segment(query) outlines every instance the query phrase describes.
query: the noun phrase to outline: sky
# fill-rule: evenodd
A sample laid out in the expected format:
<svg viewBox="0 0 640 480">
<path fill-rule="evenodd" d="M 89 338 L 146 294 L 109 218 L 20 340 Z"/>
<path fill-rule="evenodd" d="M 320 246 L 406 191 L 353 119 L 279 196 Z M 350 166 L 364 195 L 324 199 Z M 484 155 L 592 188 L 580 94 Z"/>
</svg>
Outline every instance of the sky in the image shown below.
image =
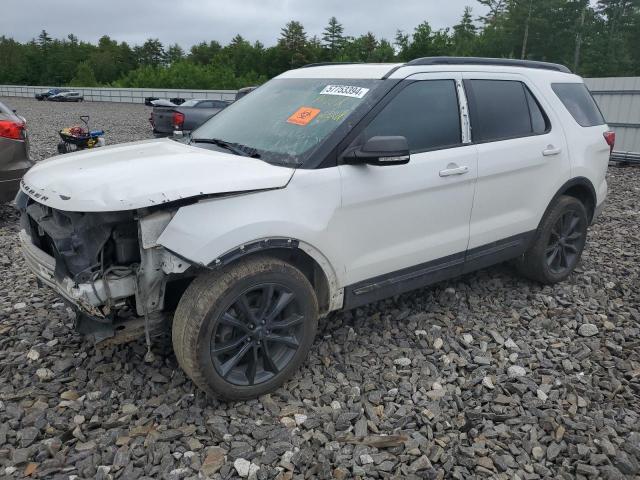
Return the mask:
<svg viewBox="0 0 640 480">
<path fill-rule="evenodd" d="M 377 36 L 393 41 L 397 28 L 411 33 L 415 26 L 426 19 L 434 29 L 449 27 L 458 22 L 466 5 L 472 6 L 474 18 L 486 12 L 476 0 L 232 0 L 105 0 L 98 1 L 68 0 L 26 0 L 17 7 L 15 1 L 12 8 L 3 8 L 0 18 L 0 34 L 22 42 L 32 39 L 44 29 L 54 38 L 64 38 L 72 32 L 81 40 L 95 42 L 103 35 L 132 44 L 141 44 L 148 38 L 157 38 L 165 45 L 177 43 L 185 49 L 202 41 L 216 40 L 224 45 L 238 33 L 251 42 L 260 41 L 267 47 L 275 44 L 282 28 L 289 20 L 301 21 L 310 36 L 320 36 L 330 17 L 335 15 L 344 26 L 346 35 L 357 36 L 371 31 Z"/>
</svg>

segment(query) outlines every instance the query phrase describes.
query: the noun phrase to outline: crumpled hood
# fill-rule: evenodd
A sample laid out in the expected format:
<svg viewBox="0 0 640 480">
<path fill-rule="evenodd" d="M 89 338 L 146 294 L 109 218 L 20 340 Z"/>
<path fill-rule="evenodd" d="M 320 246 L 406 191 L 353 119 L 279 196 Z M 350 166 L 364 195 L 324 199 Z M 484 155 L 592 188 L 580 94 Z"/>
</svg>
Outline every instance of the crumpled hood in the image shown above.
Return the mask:
<svg viewBox="0 0 640 480">
<path fill-rule="evenodd" d="M 292 168 L 275 166 L 256 159 L 190 146 L 167 139 L 142 141 L 105 147 L 57 156 L 38 163 L 30 169 L 23 179 L 22 190 L 37 201 L 53 208 L 68 211 L 90 212 L 127 210 L 141 208 L 195 196 L 285 187 L 294 172 Z"/>
</svg>

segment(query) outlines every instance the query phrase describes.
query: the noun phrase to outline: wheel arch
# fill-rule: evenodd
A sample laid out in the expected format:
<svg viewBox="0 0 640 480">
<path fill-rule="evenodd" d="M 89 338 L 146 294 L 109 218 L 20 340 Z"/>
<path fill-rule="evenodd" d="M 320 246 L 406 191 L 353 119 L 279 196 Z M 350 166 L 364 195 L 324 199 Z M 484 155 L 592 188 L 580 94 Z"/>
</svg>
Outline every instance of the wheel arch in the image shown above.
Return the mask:
<svg viewBox="0 0 640 480">
<path fill-rule="evenodd" d="M 585 177 L 575 177 L 563 184 L 551 200 L 546 209 L 542 218 L 543 220 L 547 213 L 552 207 L 560 196 L 565 195 L 573 197 L 581 201 L 587 211 L 587 217 L 590 224 L 593 220 L 597 199 L 596 191 L 591 181 Z"/>
<path fill-rule="evenodd" d="M 207 266 L 211 269 L 220 269 L 244 260 L 252 256 L 266 254 L 278 258 L 291 264 L 300 270 L 308 279 L 316 293 L 321 315 L 325 315 L 331 311 L 343 308 L 343 289 L 339 288 L 338 278 L 330 262 L 317 248 L 303 241 L 292 238 L 273 237 L 261 239 L 238 246 L 221 255 Z"/>
</svg>

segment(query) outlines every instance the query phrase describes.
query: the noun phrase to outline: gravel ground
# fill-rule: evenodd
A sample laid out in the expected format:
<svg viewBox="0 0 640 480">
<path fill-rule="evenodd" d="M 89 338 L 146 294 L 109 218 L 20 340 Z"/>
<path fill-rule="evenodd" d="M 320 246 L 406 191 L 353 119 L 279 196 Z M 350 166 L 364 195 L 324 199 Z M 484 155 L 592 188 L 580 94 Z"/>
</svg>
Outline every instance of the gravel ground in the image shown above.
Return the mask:
<svg viewBox="0 0 640 480">
<path fill-rule="evenodd" d="M 144 363 L 144 342 L 97 351 L 72 330 L 72 315 L 50 290 L 38 290 L 33 276 L 26 271 L 16 242 L 17 216 L 8 205 L 0 209 L 0 477 L 83 478 L 265 478 L 459 478 L 535 479 L 540 478 L 640 478 L 640 262 L 640 168 L 611 167 L 609 172 L 610 198 L 603 215 L 592 228 L 581 266 L 566 282 L 547 288 L 519 278 L 509 266 L 500 266 L 347 313 L 336 314 L 323 322 L 308 361 L 293 379 L 275 393 L 253 401 L 232 404 L 206 399 L 181 372 L 169 348 L 157 346 L 153 363 Z M 94 125 L 106 128 L 108 142 L 149 136 L 145 107 L 109 104 L 56 105 L 12 98 L 13 106 L 29 119 L 35 158 L 43 158 L 55 150 L 55 129 L 70 123 L 80 113 L 91 113 Z"/>
<path fill-rule="evenodd" d="M 61 140 L 57 132 L 63 128 L 75 125 L 85 125 L 79 120 L 79 115 L 90 115 L 90 128 L 105 130 L 106 144 L 153 138 L 151 127 L 148 120 L 152 108 L 139 104 L 114 103 L 98 102 L 62 103 L 39 101 L 29 98 L 7 97 L 0 97 L 0 101 L 26 118 L 31 142 L 31 155 L 34 160 L 41 160 L 57 154 L 57 144 Z"/>
</svg>

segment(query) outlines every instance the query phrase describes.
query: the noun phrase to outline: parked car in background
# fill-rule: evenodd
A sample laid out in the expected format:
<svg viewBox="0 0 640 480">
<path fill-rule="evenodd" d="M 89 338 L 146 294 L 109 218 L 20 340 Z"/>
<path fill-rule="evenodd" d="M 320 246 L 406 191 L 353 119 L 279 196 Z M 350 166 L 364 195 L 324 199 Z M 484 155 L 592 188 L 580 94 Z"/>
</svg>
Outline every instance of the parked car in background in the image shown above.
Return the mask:
<svg viewBox="0 0 640 480">
<path fill-rule="evenodd" d="M 4 203 L 14 199 L 19 189 L 20 180 L 24 174 L 33 164 L 29 158 L 29 144 L 27 130 L 26 120 L 22 117 L 18 115 L 0 101 L 0 203 Z"/>
<path fill-rule="evenodd" d="M 165 105 L 156 105 L 159 103 L 164 103 L 160 100 L 156 100 L 151 103 L 155 103 L 149 119 L 153 129 L 153 133 L 157 136 L 167 136 L 171 135 L 176 131 L 181 131 L 187 133 L 198 127 L 228 106 L 232 102 L 224 100 L 198 99 L 194 99 L 186 101 L 179 106 Z"/>
<path fill-rule="evenodd" d="M 257 88 L 259 87 L 255 86 L 250 86 L 248 87 L 244 87 L 238 90 L 236 93 L 235 99 L 236 101 L 245 96 L 253 91 Z"/>
<path fill-rule="evenodd" d="M 602 210 L 607 193 L 606 173 L 615 138 L 581 78 L 560 65 L 519 60 L 438 57 L 417 59 L 405 64 L 363 64 L 314 66 L 285 72 L 201 125 L 183 143 L 166 139 L 120 145 L 42 162 L 26 174 L 17 202 L 23 216 L 20 238 L 26 262 L 38 278 L 68 300 L 79 313 L 76 325 L 103 338 L 121 334 L 128 339 L 135 328 L 140 335 L 172 322 L 173 347 L 179 364 L 194 383 L 211 395 L 244 400 L 272 391 L 293 375 L 306 357 L 317 333 L 318 318 L 338 310 L 346 310 L 512 259 L 522 274 L 546 285 L 565 280 L 579 263 L 589 226 Z"/>
<path fill-rule="evenodd" d="M 61 102 L 82 102 L 84 99 L 82 94 L 76 91 L 64 91 L 66 92 L 61 92 L 57 94 L 51 96 L 46 99 L 50 101 Z"/>
<path fill-rule="evenodd" d="M 35 98 L 40 101 L 42 101 L 60 93 L 68 92 L 69 90 L 68 89 L 56 88 L 52 88 L 47 91 L 35 94 Z"/>
</svg>

